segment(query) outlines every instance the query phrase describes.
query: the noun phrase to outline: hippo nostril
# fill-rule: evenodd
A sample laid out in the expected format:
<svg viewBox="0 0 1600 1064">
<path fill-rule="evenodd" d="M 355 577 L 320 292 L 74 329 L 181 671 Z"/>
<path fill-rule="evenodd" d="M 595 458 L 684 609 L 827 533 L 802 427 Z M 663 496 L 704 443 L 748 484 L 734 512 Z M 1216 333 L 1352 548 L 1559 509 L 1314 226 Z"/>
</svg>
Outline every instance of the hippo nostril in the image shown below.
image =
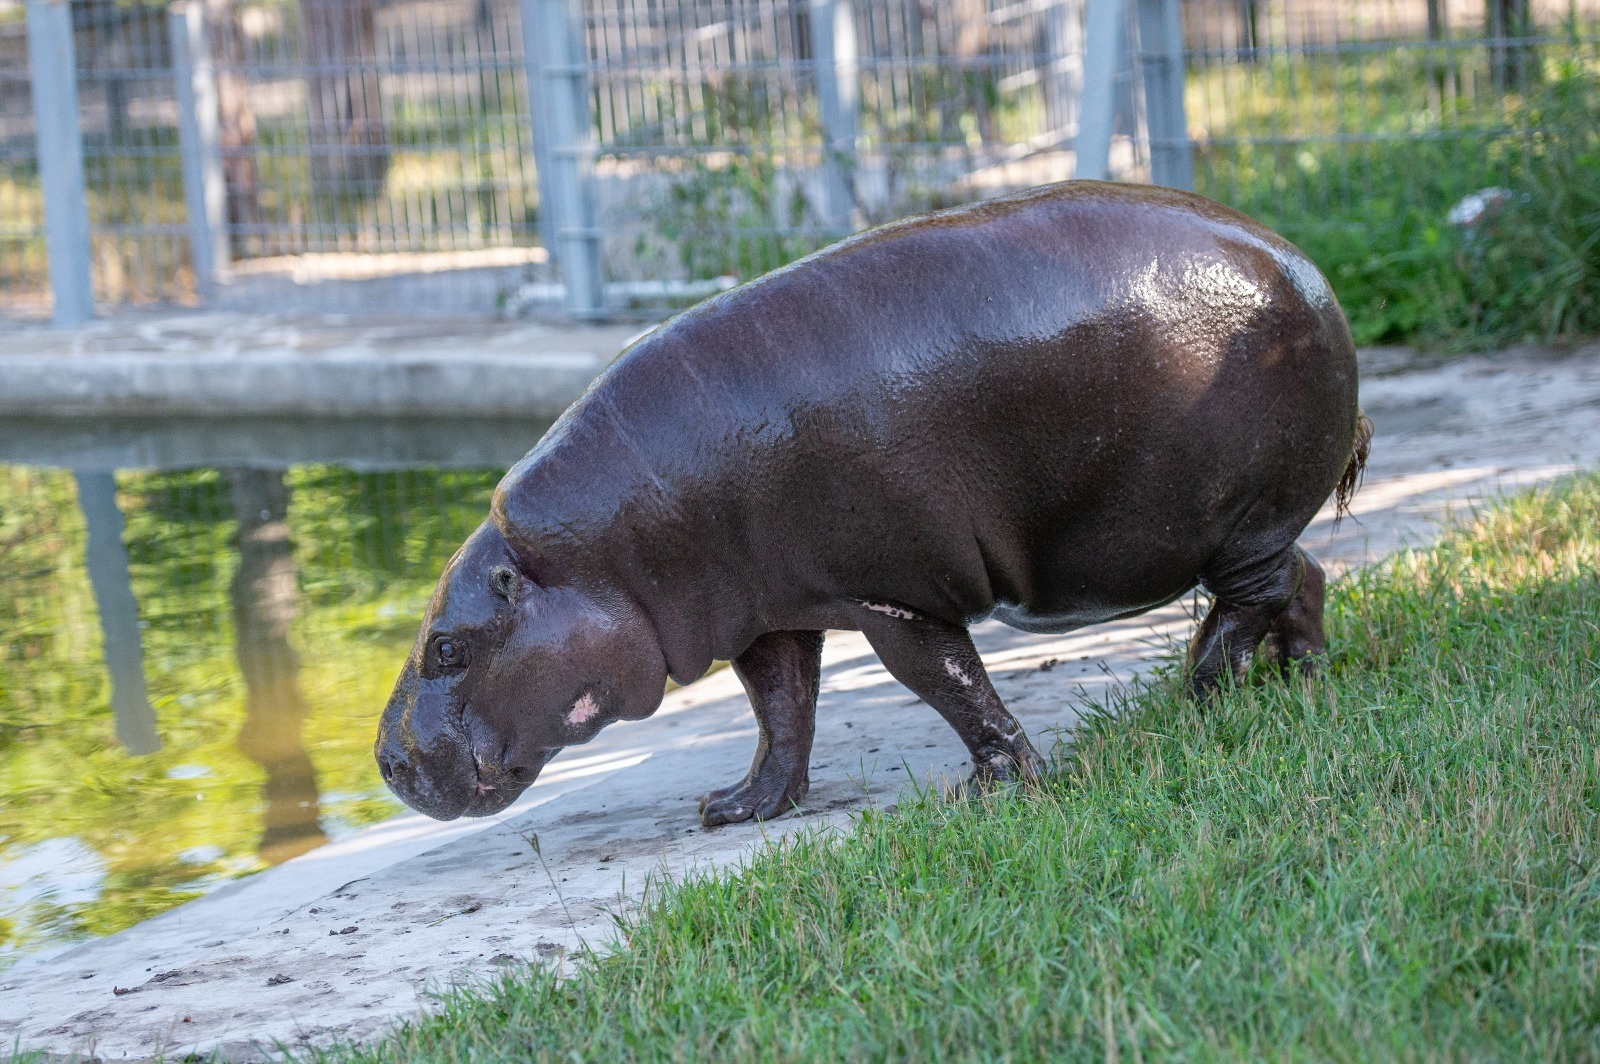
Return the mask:
<svg viewBox="0 0 1600 1064">
<path fill-rule="evenodd" d="M 392 782 L 395 775 L 398 770 L 395 760 L 386 755 L 380 755 L 377 759 L 382 778 L 387 782 Z"/>
</svg>

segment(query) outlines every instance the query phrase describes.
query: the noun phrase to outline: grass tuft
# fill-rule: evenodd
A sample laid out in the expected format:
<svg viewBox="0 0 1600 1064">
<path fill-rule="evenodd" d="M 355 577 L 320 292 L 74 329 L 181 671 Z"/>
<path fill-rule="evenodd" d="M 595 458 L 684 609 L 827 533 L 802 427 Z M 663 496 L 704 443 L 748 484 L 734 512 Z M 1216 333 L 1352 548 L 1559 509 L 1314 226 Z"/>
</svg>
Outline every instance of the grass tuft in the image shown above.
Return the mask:
<svg viewBox="0 0 1600 1064">
<path fill-rule="evenodd" d="M 1100 708 L 1040 788 L 957 803 L 918 799 L 891 813 L 864 813 L 845 837 L 804 836 L 763 851 L 745 868 L 669 887 L 627 930 L 623 948 L 559 981 L 536 969 L 445 999 L 442 1011 L 366 1048 L 334 1054 L 341 1060 L 814 1059 L 1082 1060 L 1277 1057 L 1326 1060 L 1600 1058 L 1600 563 L 1600 475 L 1503 503 L 1430 550 L 1409 552 L 1334 586 L 1328 612 L 1333 653 L 1322 680 L 1244 684 L 1204 712 L 1184 700 L 1174 671 Z"/>
</svg>

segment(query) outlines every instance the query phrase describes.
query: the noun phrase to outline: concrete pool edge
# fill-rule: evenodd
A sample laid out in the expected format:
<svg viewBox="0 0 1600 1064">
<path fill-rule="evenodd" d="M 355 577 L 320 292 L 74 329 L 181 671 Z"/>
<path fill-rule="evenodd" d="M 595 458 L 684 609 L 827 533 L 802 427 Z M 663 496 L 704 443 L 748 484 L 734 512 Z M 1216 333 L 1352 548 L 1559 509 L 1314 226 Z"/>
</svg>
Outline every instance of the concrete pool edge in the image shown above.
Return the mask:
<svg viewBox="0 0 1600 1064">
<path fill-rule="evenodd" d="M 640 330 L 638 324 L 576 327 L 467 318 L 437 319 L 399 316 L 194 314 L 120 316 L 73 329 L 25 328 L 0 336 L 0 416 L 57 417 L 254 417 L 511 416 L 549 420 L 559 415 Z"/>
</svg>

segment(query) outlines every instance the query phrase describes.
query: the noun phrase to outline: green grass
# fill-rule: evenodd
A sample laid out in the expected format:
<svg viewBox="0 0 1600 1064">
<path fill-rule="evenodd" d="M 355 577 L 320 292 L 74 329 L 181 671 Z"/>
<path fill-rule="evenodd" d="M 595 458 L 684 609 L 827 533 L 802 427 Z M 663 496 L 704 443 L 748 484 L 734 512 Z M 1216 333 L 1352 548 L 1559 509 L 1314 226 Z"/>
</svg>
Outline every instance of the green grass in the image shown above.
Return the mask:
<svg viewBox="0 0 1600 1064">
<path fill-rule="evenodd" d="M 1171 672 L 1094 716 L 1052 776 L 1035 791 L 953 803 L 930 798 L 860 818 L 844 838 L 806 837 L 763 851 L 745 868 L 665 889 L 627 929 L 625 947 L 559 981 L 536 969 L 444 1000 L 442 1012 L 338 1060 L 885 1059 L 1023 1060 L 1286 1059 L 1337 1060 L 1600 1059 L 1600 475 L 1506 503 L 1426 552 L 1408 553 L 1333 588 L 1328 612 L 1333 653 L 1323 680 L 1254 683 L 1230 692 L 1205 713 L 1185 701 Z"/>
</svg>

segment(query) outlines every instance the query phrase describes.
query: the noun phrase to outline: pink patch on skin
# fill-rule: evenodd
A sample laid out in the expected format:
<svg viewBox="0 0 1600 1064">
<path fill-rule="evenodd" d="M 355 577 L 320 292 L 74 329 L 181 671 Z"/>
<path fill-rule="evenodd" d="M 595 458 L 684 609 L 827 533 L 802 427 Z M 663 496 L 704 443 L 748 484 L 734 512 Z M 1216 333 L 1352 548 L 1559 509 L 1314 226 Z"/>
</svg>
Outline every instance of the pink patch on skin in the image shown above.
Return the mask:
<svg viewBox="0 0 1600 1064">
<path fill-rule="evenodd" d="M 969 687 L 973 684 L 971 679 L 951 658 L 945 658 L 943 663 L 945 670 L 949 676 L 958 681 L 963 687 Z"/>
<path fill-rule="evenodd" d="M 567 716 L 567 720 L 570 725 L 576 726 L 585 723 L 597 715 L 599 711 L 599 707 L 592 694 L 584 693 L 574 704 Z"/>
</svg>

